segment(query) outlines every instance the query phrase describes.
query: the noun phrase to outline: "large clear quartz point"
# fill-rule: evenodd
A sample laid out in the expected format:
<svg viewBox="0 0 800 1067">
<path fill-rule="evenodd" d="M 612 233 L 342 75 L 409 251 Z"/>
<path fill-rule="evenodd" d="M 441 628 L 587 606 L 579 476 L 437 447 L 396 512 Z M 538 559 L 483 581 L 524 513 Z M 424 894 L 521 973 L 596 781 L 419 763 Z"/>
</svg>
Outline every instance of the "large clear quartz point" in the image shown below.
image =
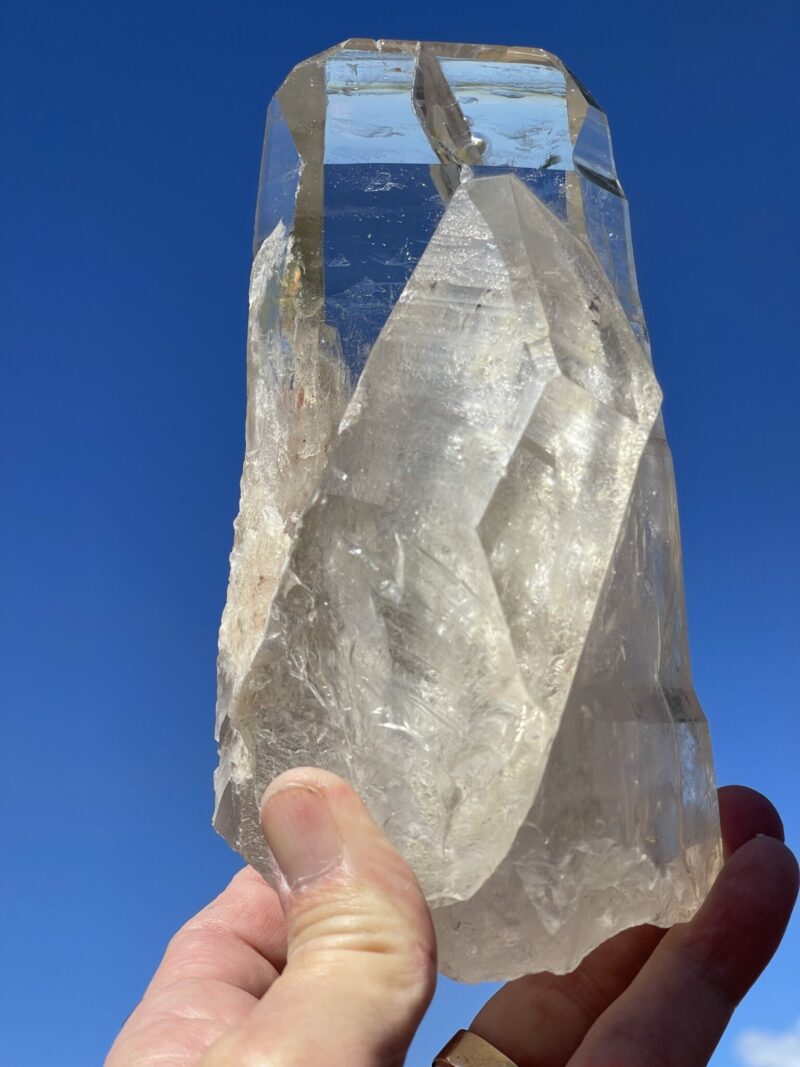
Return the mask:
<svg viewBox="0 0 800 1067">
<path fill-rule="evenodd" d="M 468 981 L 509 978 L 534 970 L 567 971 L 612 934 L 638 923 L 672 924 L 692 916 L 719 868 L 721 848 L 709 737 L 689 669 L 674 481 L 635 278 L 626 212 L 603 112 L 557 58 L 537 49 L 356 40 L 302 63 L 292 71 L 270 105 L 258 203 L 249 319 L 247 444 L 226 608 L 220 633 L 216 828 L 267 878 L 272 864 L 258 824 L 257 800 L 273 776 L 295 765 L 321 765 L 349 779 L 416 873 L 434 910 L 443 972 Z"/>
</svg>

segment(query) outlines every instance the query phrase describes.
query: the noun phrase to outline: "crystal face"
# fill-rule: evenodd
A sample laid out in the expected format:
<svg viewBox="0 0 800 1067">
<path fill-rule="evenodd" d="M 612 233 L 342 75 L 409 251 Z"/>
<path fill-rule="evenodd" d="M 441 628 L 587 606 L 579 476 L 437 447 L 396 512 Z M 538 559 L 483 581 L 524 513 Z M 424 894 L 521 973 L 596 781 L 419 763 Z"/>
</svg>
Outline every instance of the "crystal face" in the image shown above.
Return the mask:
<svg viewBox="0 0 800 1067">
<path fill-rule="evenodd" d="M 470 981 L 573 968 L 600 941 L 636 923 L 670 924 L 692 916 L 717 872 L 721 851 L 709 737 L 689 672 L 674 480 L 635 280 L 625 199 L 616 176 L 605 116 L 558 59 L 537 49 L 356 40 L 302 63 L 292 71 L 270 104 L 257 211 L 248 336 L 247 443 L 227 602 L 220 633 L 216 827 L 268 878 L 271 860 L 258 827 L 257 798 L 276 773 L 303 764 L 321 765 L 348 778 L 415 870 L 433 907 L 444 973 Z"/>
</svg>

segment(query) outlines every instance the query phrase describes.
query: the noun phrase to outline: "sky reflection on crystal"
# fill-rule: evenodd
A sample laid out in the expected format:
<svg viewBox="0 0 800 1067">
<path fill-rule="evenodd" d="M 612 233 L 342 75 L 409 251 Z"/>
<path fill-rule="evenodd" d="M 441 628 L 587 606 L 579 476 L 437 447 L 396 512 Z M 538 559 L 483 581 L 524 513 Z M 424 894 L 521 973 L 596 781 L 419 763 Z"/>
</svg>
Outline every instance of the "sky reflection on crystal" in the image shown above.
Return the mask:
<svg viewBox="0 0 800 1067">
<path fill-rule="evenodd" d="M 445 165 L 415 107 L 417 59 L 408 42 L 382 42 L 379 48 L 355 42 L 306 61 L 302 66 L 320 68 L 314 82 L 324 86 L 314 120 L 324 126 L 322 157 L 325 320 L 337 329 L 345 362 L 355 380 L 391 309 L 441 217 L 461 168 Z M 578 185 L 572 197 L 575 229 L 584 230 L 641 339 L 646 339 L 631 256 L 627 209 L 615 172 L 606 120 L 593 101 L 551 55 L 534 49 L 476 49 L 476 56 L 458 55 L 454 46 L 427 46 L 471 132 L 479 158 L 469 171 L 482 176 L 509 172 L 518 175 L 560 218 L 568 219 L 567 176 Z M 270 232 L 280 210 L 286 228 L 291 228 L 292 192 L 303 178 L 280 107 L 280 92 L 270 107 L 256 223 L 255 246 Z M 579 127 L 574 146 L 569 124 Z"/>
</svg>

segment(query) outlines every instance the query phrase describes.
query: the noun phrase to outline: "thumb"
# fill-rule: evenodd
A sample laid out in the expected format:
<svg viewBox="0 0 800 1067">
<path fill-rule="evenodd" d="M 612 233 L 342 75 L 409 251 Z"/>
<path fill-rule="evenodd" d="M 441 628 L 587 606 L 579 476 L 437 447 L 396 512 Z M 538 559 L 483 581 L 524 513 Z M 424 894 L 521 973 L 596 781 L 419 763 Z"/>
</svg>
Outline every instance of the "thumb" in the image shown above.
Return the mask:
<svg viewBox="0 0 800 1067">
<path fill-rule="evenodd" d="M 217 1043 L 203 1060 L 202 1067 L 304 1067 L 319 1062 L 331 1067 L 391 1067 L 402 1064 L 414 1033 L 431 998 L 435 981 L 435 940 L 428 908 L 411 870 L 384 838 L 353 789 L 335 775 L 311 768 L 285 772 L 269 786 L 262 803 L 262 827 L 280 872 L 280 894 L 287 921 L 287 966 L 246 1020 Z"/>
</svg>

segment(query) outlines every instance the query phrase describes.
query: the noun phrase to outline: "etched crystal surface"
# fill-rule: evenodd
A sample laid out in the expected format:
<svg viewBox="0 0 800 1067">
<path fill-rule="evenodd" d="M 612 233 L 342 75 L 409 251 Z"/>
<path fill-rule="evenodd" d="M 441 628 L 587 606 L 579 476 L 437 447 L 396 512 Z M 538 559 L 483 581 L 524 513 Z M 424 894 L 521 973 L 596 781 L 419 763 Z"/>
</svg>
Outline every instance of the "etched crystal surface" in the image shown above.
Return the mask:
<svg viewBox="0 0 800 1067">
<path fill-rule="evenodd" d="M 265 876 L 271 865 L 258 825 L 257 800 L 271 777 L 292 766 L 315 763 L 347 776 L 414 868 L 434 909 L 443 971 L 466 980 L 510 977 L 534 970 L 566 971 L 611 934 L 640 922 L 667 924 L 689 918 L 704 896 L 721 860 L 708 726 L 691 687 L 674 482 L 633 268 L 626 205 L 615 173 L 605 116 L 558 59 L 538 49 L 356 40 L 295 67 L 270 105 L 257 213 L 249 324 L 247 444 L 228 595 L 220 634 L 216 827 Z"/>
</svg>

